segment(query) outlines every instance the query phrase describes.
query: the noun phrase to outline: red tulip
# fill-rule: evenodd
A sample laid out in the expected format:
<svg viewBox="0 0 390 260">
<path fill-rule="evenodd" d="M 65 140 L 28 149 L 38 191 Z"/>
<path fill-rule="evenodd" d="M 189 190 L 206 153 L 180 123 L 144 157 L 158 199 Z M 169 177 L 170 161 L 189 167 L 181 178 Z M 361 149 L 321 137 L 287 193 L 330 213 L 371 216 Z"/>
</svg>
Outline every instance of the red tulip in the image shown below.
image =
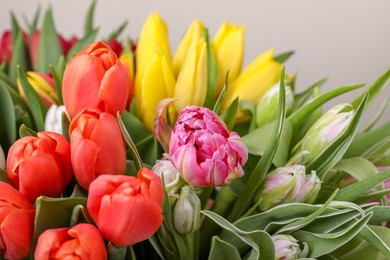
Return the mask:
<svg viewBox="0 0 390 260">
<path fill-rule="evenodd" d="M 38 196 L 44 195 L 57 198 L 69 183 L 72 177 L 72 170 L 70 158 L 70 146 L 67 140 L 62 135 L 51 132 L 38 132 L 38 137 L 28 136 L 21 138 L 14 143 L 9 150 L 6 167 L 8 177 L 12 185 L 16 188 L 33 203 Z"/>
<path fill-rule="evenodd" d="M 126 147 L 117 119 L 111 114 L 94 109 L 87 109 L 82 111 L 74 117 L 69 127 L 69 131 L 71 150 L 71 159 L 75 176 L 77 181 L 84 189 L 88 190 L 90 184 L 98 175 L 105 174 L 124 175 L 126 166 Z"/>
<path fill-rule="evenodd" d="M 34 225 L 35 209 L 26 198 L 11 186 L 3 182 L 0 182 L 0 256 L 9 259 L 21 259 L 28 256 L 30 248 Z"/>
<path fill-rule="evenodd" d="M 160 178 L 148 169 L 144 168 L 138 172 L 138 178 L 130 176 L 101 175 L 91 184 L 89 192 L 87 208 L 91 216 L 97 225 L 103 237 L 110 241 L 117 246 L 128 246 L 144 240 L 151 236 L 157 231 L 163 220 L 161 205 L 164 196 L 163 187 Z"/>
<path fill-rule="evenodd" d="M 29 42 L 29 48 L 31 59 L 31 61 L 34 68 L 37 64 L 38 54 L 38 50 L 40 35 L 40 31 L 35 31 L 32 35 Z M 62 48 L 62 52 L 64 56 L 66 56 L 70 49 L 78 40 L 75 36 L 73 36 L 68 40 L 67 40 L 62 36 L 59 33 L 57 36 Z"/>
<path fill-rule="evenodd" d="M 122 53 L 123 49 L 124 49 L 121 43 L 115 39 L 112 39 L 107 42 L 107 43 L 110 47 L 115 53 L 119 58 Z"/>
<path fill-rule="evenodd" d="M 35 250 L 34 257 L 38 260 L 61 259 L 105 260 L 107 257 L 107 253 L 104 241 L 97 228 L 90 224 L 82 223 L 70 228 L 66 228 L 48 229 L 39 236 L 38 242 Z"/>
<path fill-rule="evenodd" d="M 129 91 L 130 82 L 126 69 L 109 46 L 102 42 L 97 42 L 87 45 L 84 50 L 73 57 L 73 58 L 67 65 L 64 73 L 62 90 L 64 103 L 68 113 L 71 119 L 78 112 L 87 108 L 97 108 L 104 112 L 107 112 L 116 115 L 117 111 L 121 113 L 124 111 Z"/>
<path fill-rule="evenodd" d="M 12 35 L 11 31 L 7 30 L 8 31 L 4 31 L 0 39 L 0 64 L 2 64 L 4 60 L 9 60 L 7 61 L 11 62 L 12 58 L 13 43 L 12 42 Z M 27 44 L 28 38 L 26 33 L 24 31 L 23 34 L 23 38 L 25 43 Z"/>
</svg>

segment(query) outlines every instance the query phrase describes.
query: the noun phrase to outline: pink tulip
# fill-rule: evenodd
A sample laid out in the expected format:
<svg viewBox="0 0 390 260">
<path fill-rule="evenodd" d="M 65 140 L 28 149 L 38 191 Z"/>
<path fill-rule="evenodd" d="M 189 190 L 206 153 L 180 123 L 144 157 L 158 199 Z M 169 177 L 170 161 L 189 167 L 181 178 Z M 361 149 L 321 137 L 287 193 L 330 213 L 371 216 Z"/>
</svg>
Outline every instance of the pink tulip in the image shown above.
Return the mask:
<svg viewBox="0 0 390 260">
<path fill-rule="evenodd" d="M 111 114 L 94 109 L 86 109 L 77 114 L 73 119 L 69 127 L 69 131 L 71 150 L 71 159 L 75 177 L 78 182 L 84 189 L 88 190 L 90 183 L 101 174 L 107 174 L 124 175 L 126 166 L 126 147 L 117 119 Z"/>
<path fill-rule="evenodd" d="M 57 133 L 51 132 L 38 132 L 38 137 L 28 136 L 22 138 L 16 141 L 10 148 L 8 153 L 6 169 L 8 178 L 13 186 L 19 190 L 24 195 L 33 203 L 38 196 L 44 195 L 52 197 L 59 197 L 71 180 L 72 176 L 72 170 L 70 152 L 70 146 L 65 137 Z"/>
<path fill-rule="evenodd" d="M 103 175 L 99 176 L 96 180 L 91 183 L 89 191 L 87 208 L 91 216 L 97 225 L 103 237 L 110 241 L 117 246 L 129 246 L 144 240 L 150 237 L 157 231 L 163 220 L 161 205 L 164 194 L 162 183 L 159 177 L 145 167 L 138 172 L 138 178 L 131 176 Z"/>
<path fill-rule="evenodd" d="M 178 170 L 183 179 L 193 186 L 221 186 L 230 182 L 236 178 L 243 176 L 244 172 L 242 168 L 247 160 L 248 152 L 246 147 L 237 133 L 229 131 L 221 119 L 212 111 L 203 107 L 191 106 L 183 109 L 180 114 L 172 132 L 169 146 L 169 150 L 173 164 Z"/>
<path fill-rule="evenodd" d="M 107 257 L 107 253 L 104 241 L 101 235 L 96 227 L 90 224 L 82 223 L 70 228 L 66 228 L 48 229 L 40 235 L 37 244 L 34 255 L 35 259 L 39 260 L 62 259 L 105 260 Z"/>
<path fill-rule="evenodd" d="M 10 185 L 0 181 L 0 256 L 8 259 L 21 259 L 27 257 L 29 254 L 34 225 L 35 209 L 27 199 Z"/>
<path fill-rule="evenodd" d="M 125 108 L 129 93 L 129 87 L 130 85 L 128 73 L 126 69 L 109 46 L 102 42 L 96 42 L 88 45 L 67 64 L 64 74 L 62 88 L 64 104 L 67 110 L 69 117 L 72 118 L 80 111 L 87 108 L 97 108 L 102 111 L 110 113 L 115 116 L 118 111 L 122 113 Z"/>
</svg>

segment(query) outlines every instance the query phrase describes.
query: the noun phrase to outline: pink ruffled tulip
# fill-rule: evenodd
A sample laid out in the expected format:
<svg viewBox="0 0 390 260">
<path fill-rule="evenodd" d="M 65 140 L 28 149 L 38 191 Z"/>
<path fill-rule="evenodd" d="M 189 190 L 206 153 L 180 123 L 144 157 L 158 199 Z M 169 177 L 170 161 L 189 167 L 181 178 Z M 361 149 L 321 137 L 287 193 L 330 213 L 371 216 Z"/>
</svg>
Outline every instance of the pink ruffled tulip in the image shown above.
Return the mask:
<svg viewBox="0 0 390 260">
<path fill-rule="evenodd" d="M 118 112 L 122 113 L 125 108 L 129 93 L 129 87 L 130 85 L 128 73 L 124 65 L 119 60 L 116 55 L 109 46 L 102 42 L 96 42 L 88 45 L 67 64 L 64 74 L 62 89 L 64 104 L 67 110 L 69 117 L 72 118 L 80 111 L 87 108 L 97 108 L 104 112 L 114 115 Z"/>
<path fill-rule="evenodd" d="M 16 188 L 33 203 L 38 196 L 44 195 L 52 197 L 59 197 L 71 180 L 72 176 L 72 171 L 70 151 L 70 146 L 65 137 L 57 133 L 51 132 L 38 132 L 38 137 L 28 136 L 22 138 L 16 141 L 11 147 L 8 154 L 6 167 L 7 171 L 7 175 L 12 185 Z"/>
<path fill-rule="evenodd" d="M 183 109 L 180 114 L 171 135 L 169 150 L 173 164 L 178 170 L 183 179 L 193 186 L 221 186 L 229 183 L 237 177 L 241 177 L 244 173 L 242 166 L 246 163 L 248 155 L 248 150 L 237 133 L 229 131 L 221 119 L 212 111 L 203 107 L 191 106 Z"/>
<path fill-rule="evenodd" d="M 161 205 L 164 194 L 162 183 L 159 177 L 146 168 L 142 168 L 138 173 L 138 178 L 130 176 L 102 175 L 92 182 L 89 191 L 87 208 L 91 216 L 97 225 L 103 237 L 110 241 L 117 246 L 129 246 L 144 240 L 150 237 L 157 231 L 163 220 Z"/>
<path fill-rule="evenodd" d="M 124 175 L 126 166 L 126 147 L 117 119 L 111 114 L 94 109 L 87 109 L 82 111 L 74 117 L 69 127 L 69 131 L 71 150 L 71 159 L 75 177 L 78 182 L 84 189 L 88 190 L 90 183 L 102 174 Z"/>
<path fill-rule="evenodd" d="M 35 259 L 43 260 L 58 259 L 74 259 L 97 260 L 105 260 L 107 257 L 107 252 L 103 238 L 96 227 L 90 224 L 81 223 L 71 228 L 66 228 L 48 229 L 40 235 L 37 244 L 34 255 Z"/>
<path fill-rule="evenodd" d="M 0 181 L 0 258 L 13 259 L 22 259 L 28 256 L 30 248 L 34 225 L 35 209 L 27 199 L 10 185 Z"/>
</svg>

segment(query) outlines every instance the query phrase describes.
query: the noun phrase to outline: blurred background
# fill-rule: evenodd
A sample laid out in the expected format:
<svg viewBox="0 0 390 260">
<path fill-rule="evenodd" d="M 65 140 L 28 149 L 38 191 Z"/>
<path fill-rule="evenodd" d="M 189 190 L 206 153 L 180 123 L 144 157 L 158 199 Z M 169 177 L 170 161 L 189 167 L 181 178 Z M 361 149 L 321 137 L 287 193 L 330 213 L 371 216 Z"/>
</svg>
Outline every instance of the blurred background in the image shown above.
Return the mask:
<svg viewBox="0 0 390 260">
<path fill-rule="evenodd" d="M 286 62 L 286 72 L 291 73 L 299 71 L 297 82 L 297 90 L 303 89 L 324 77 L 328 77 L 327 83 L 322 87 L 323 91 L 351 83 L 361 83 L 372 84 L 390 65 L 390 0 L 342 0 L 322 0 L 318 1 L 306 0 L 294 1 L 288 0 L 266 1 L 196 0 L 198 1 L 162 0 L 134 1 L 126 0 L 97 0 L 94 24 L 99 27 L 99 39 L 106 37 L 127 19 L 128 25 L 119 39 L 123 40 L 129 37 L 136 39 L 149 13 L 157 11 L 168 24 L 172 52 L 174 53 L 182 36 L 193 19 L 201 19 L 208 28 L 212 38 L 224 20 L 246 26 L 246 44 L 244 66 L 257 56 L 270 48 L 274 48 L 276 54 L 294 50 L 295 54 Z M 85 16 L 91 1 L 68 0 L 64 1 L 54 0 L 0 0 L 0 32 L 10 28 L 10 12 L 13 12 L 20 22 L 24 17 L 30 21 L 39 4 L 44 11 L 49 4 L 53 11 L 56 29 L 66 38 L 73 36 L 82 36 Z M 363 90 L 357 90 L 341 97 L 326 106 L 351 100 Z M 367 113 L 371 116 L 377 111 L 384 99 L 380 98 Z M 390 121 L 390 109 L 388 108 L 381 122 Z M 364 120 L 369 121 L 370 117 L 366 115 Z M 390 92 L 390 85 L 386 90 L 386 94 Z"/>
</svg>

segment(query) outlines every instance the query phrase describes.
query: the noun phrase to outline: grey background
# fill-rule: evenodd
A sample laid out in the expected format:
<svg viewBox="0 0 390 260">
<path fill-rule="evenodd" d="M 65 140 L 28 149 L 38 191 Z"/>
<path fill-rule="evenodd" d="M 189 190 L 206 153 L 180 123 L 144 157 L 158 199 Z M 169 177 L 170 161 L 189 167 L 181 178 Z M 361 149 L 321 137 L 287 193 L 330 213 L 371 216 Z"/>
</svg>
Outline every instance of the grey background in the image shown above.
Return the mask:
<svg viewBox="0 0 390 260">
<path fill-rule="evenodd" d="M 142 26 L 150 12 L 157 11 L 167 23 L 172 50 L 174 52 L 183 34 L 193 19 L 197 18 L 203 21 L 213 36 L 225 18 L 231 23 L 246 24 L 246 44 L 244 66 L 267 49 L 274 48 L 276 54 L 295 49 L 295 54 L 286 64 L 287 73 L 299 72 L 297 89 L 301 90 L 323 77 L 330 78 L 324 86 L 323 91 L 351 83 L 365 83 L 370 84 L 390 66 L 390 0 L 321 0 L 317 1 L 313 0 L 240 1 L 204 0 L 193 1 L 177 0 L 155 0 L 141 1 L 119 0 L 98 0 L 95 15 L 95 25 L 100 27 L 99 38 L 107 36 L 125 20 L 130 21 L 121 39 L 130 36 L 135 39 L 139 34 Z M 39 3 L 44 11 L 47 6 L 52 5 L 57 30 L 66 37 L 82 35 L 84 18 L 91 1 L 71 0 L 0 0 L 0 32 L 10 27 L 10 10 L 22 21 L 23 14 L 30 20 Z M 351 100 L 363 90 L 358 90 L 345 95 L 330 103 L 326 107 Z M 364 120 L 366 123 L 375 113 L 384 99 L 382 96 L 366 113 Z M 390 120 L 390 109 L 388 108 L 380 123 Z M 390 85 L 384 93 L 389 94 Z"/>
</svg>

